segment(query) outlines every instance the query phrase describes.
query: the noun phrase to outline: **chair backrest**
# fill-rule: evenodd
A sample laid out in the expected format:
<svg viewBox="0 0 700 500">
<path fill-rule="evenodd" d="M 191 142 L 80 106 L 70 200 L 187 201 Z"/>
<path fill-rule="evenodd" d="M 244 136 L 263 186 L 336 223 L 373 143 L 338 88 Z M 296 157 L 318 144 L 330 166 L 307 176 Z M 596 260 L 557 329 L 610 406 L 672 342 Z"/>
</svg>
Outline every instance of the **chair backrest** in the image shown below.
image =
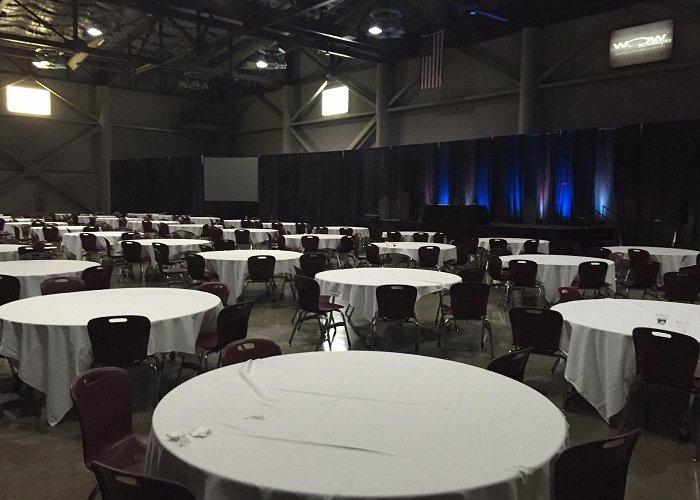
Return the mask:
<svg viewBox="0 0 700 500">
<path fill-rule="evenodd" d="M 295 224 L 295 228 L 296 234 L 305 234 L 306 232 L 306 225 L 307 224 L 298 222 L 296 223 Z"/>
<path fill-rule="evenodd" d="M 538 267 L 536 262 L 524 259 L 511 259 L 509 263 L 508 267 L 512 285 L 515 286 L 534 286 L 536 282 L 536 278 Z"/>
<path fill-rule="evenodd" d="M 585 256 L 590 257 L 607 259 L 611 257 L 612 252 L 610 249 L 602 247 L 587 247 L 584 253 Z"/>
<path fill-rule="evenodd" d="M 126 228 L 128 224 L 128 220 L 126 218 L 122 217 L 120 218 L 118 218 L 118 228 L 121 229 Z"/>
<path fill-rule="evenodd" d="M 158 232 L 159 236 L 163 237 L 167 237 L 170 236 L 169 224 L 159 223 L 158 226 Z"/>
<path fill-rule="evenodd" d="M 123 232 L 121 235 L 120 239 L 123 241 L 125 240 L 129 240 L 136 239 L 138 233 L 134 232 Z"/>
<path fill-rule="evenodd" d="M 226 366 L 251 360 L 264 358 L 283 354 L 281 348 L 274 342 L 268 339 L 250 338 L 230 343 L 221 351 L 221 362 L 223 366 Z"/>
<path fill-rule="evenodd" d="M 168 245 L 160 242 L 153 242 L 152 244 L 155 258 L 156 262 L 159 266 L 170 265 L 170 254 Z"/>
<path fill-rule="evenodd" d="M 177 230 L 170 234 L 172 238 L 183 239 L 197 239 L 198 237 L 194 232 L 185 230 Z"/>
<path fill-rule="evenodd" d="M 113 270 L 112 266 L 104 265 L 99 265 L 97 266 L 90 267 L 82 271 L 81 278 L 85 285 L 85 290 L 90 290 L 109 289 L 111 285 L 111 279 Z"/>
<path fill-rule="evenodd" d="M 500 257 L 490 252 L 487 257 L 487 261 L 488 265 L 487 267 L 488 273 L 491 279 L 498 281 L 502 281 L 502 262 Z"/>
<path fill-rule="evenodd" d="M 608 263 L 597 261 L 584 261 L 578 265 L 579 286 L 583 289 L 597 289 L 602 287 L 605 283 L 608 267 Z"/>
<path fill-rule="evenodd" d="M 191 224 L 191 219 L 188 215 L 184 215 L 179 218 L 179 222 L 182 224 Z"/>
<path fill-rule="evenodd" d="M 202 280 L 206 279 L 205 272 L 206 263 L 205 259 L 201 255 L 195 254 L 187 254 L 185 257 L 186 266 L 187 268 L 188 274 L 192 279 L 197 280 Z"/>
<path fill-rule="evenodd" d="M 638 327 L 633 329 L 633 339 L 637 369 L 637 375 L 649 382 L 671 387 L 688 389 L 693 388 L 694 373 L 697 366 L 700 348 L 697 340 L 685 334 L 653 328 L 643 327 Z"/>
<path fill-rule="evenodd" d="M 645 261 L 641 260 L 632 265 L 632 275 L 633 281 L 632 286 L 636 288 L 650 288 L 656 286 L 660 267 L 660 263 L 655 261 Z"/>
<path fill-rule="evenodd" d="M 353 252 L 354 248 L 355 241 L 351 235 L 343 235 L 340 239 L 339 244 L 337 248 L 337 253 L 348 253 Z"/>
<path fill-rule="evenodd" d="M 446 234 L 442 232 L 435 232 L 433 236 L 433 242 L 436 243 L 445 243 L 446 241 Z"/>
<path fill-rule="evenodd" d="M 428 242 L 429 240 L 429 234 L 426 232 L 415 232 L 412 236 L 412 241 L 415 242 Z"/>
<path fill-rule="evenodd" d="M 211 227 L 210 225 L 210 236 L 213 241 L 221 240 L 224 238 L 224 234 L 222 229 L 218 227 L 212 225 Z"/>
<path fill-rule="evenodd" d="M 486 314 L 489 298 L 490 288 L 488 284 L 476 282 L 461 282 L 453 284 L 450 288 L 450 295 L 451 313 L 455 319 L 480 319 L 486 316 Z"/>
<path fill-rule="evenodd" d="M 649 262 L 650 260 L 650 255 L 648 251 L 643 249 L 635 248 L 629 248 L 627 252 L 629 261 L 632 267 L 640 263 Z"/>
<path fill-rule="evenodd" d="M 100 491 L 101 500 L 149 500 L 156 499 L 179 500 L 195 500 L 195 496 L 183 486 L 175 482 L 125 471 L 110 467 L 97 461 L 93 461 L 92 469 L 96 476 Z"/>
<path fill-rule="evenodd" d="M 481 267 L 477 268 L 470 268 L 459 271 L 457 274 L 462 280 L 464 282 L 475 282 L 479 283 L 484 281 L 485 267 Z"/>
<path fill-rule="evenodd" d="M 55 226 L 45 226 L 43 229 L 43 239 L 48 242 L 60 242 L 61 240 L 60 234 L 58 228 Z"/>
<path fill-rule="evenodd" d="M 50 260 L 54 259 L 54 255 L 50 252 L 46 251 L 29 251 L 31 252 L 24 253 L 20 255 L 20 260 Z"/>
<path fill-rule="evenodd" d="M 218 239 L 213 242 L 213 246 L 214 250 L 219 251 L 231 250 L 235 250 L 236 244 L 237 243 L 233 240 Z"/>
<path fill-rule="evenodd" d="M 400 242 L 402 239 L 401 233 L 398 231 L 391 231 L 387 232 L 387 240 L 391 242 Z"/>
<path fill-rule="evenodd" d="M 152 233 L 156 232 L 153 227 L 153 224 L 151 220 L 143 220 L 142 223 L 142 227 L 144 232 L 147 233 Z"/>
<path fill-rule="evenodd" d="M 26 246 L 19 246 L 17 250 L 20 257 L 26 254 L 37 251 L 34 246 L 28 245 Z"/>
<path fill-rule="evenodd" d="M 338 234 L 346 236 L 353 236 L 353 228 L 351 227 L 342 227 L 338 229 Z"/>
<path fill-rule="evenodd" d="M 14 276 L 0 274 L 0 305 L 2 305 L 19 299 L 21 286 L 19 279 Z"/>
<path fill-rule="evenodd" d="M 141 262 L 142 258 L 142 247 L 140 243 L 136 241 L 122 241 L 120 242 L 122 249 L 123 255 L 126 262 L 135 263 Z"/>
<path fill-rule="evenodd" d="M 250 315 L 255 301 L 245 301 L 229 305 L 220 310 L 217 317 L 217 347 L 220 349 L 232 342 L 246 338 Z"/>
<path fill-rule="evenodd" d="M 230 289 L 226 284 L 219 282 L 208 282 L 200 285 L 197 289 L 200 291 L 210 293 L 215 295 L 220 298 L 223 305 L 226 306 L 230 293 Z"/>
<path fill-rule="evenodd" d="M 46 295 L 82 291 L 86 290 L 84 282 L 81 279 L 72 277 L 55 277 L 46 279 L 41 283 L 40 287 L 42 295 Z"/>
<path fill-rule="evenodd" d="M 539 245 L 539 240 L 535 239 L 530 239 L 526 241 L 525 241 L 523 245 L 523 252 L 521 253 L 528 254 L 534 254 L 538 253 Z"/>
<path fill-rule="evenodd" d="M 380 264 L 379 255 L 380 255 L 379 251 L 379 247 L 373 244 L 371 244 L 366 247 L 365 252 L 365 256 L 368 263 L 376 265 Z"/>
<path fill-rule="evenodd" d="M 81 431 L 84 463 L 91 470 L 93 461 L 99 458 L 107 449 L 133 434 L 132 421 L 132 385 L 128 375 L 123 369 L 112 367 L 101 367 L 87 370 L 78 375 L 71 385 L 70 392 L 79 422 Z"/>
<path fill-rule="evenodd" d="M 92 348 L 93 360 L 93 365 L 128 366 L 140 362 L 148 357 L 148 345 L 150 333 L 150 320 L 144 316 L 130 315 L 120 315 L 94 318 L 89 321 L 87 327 Z"/>
<path fill-rule="evenodd" d="M 328 234 L 329 232 L 328 227 L 324 226 L 317 226 L 316 229 L 316 233 L 319 234 Z"/>
<path fill-rule="evenodd" d="M 494 359 L 488 364 L 487 369 L 523 383 L 524 374 L 527 362 L 532 351 L 531 347 L 528 348 L 516 350 L 510 352 L 504 355 Z"/>
<path fill-rule="evenodd" d="M 492 253 L 495 250 L 506 250 L 508 245 L 507 240 L 500 238 L 492 238 L 490 239 L 489 240 L 489 249 Z"/>
<path fill-rule="evenodd" d="M 415 305 L 417 297 L 417 291 L 416 287 L 410 285 L 396 284 L 381 285 L 376 289 L 377 311 L 377 316 L 384 319 L 401 321 L 410 319 L 415 317 Z"/>
<path fill-rule="evenodd" d="M 533 352 L 541 354 L 555 354 L 559 349 L 560 339 L 563 323 L 563 316 L 555 310 L 524 307 L 514 307 L 509 310 L 513 340 L 513 345 L 520 348 L 533 347 Z"/>
<path fill-rule="evenodd" d="M 200 252 L 205 252 L 214 251 L 214 247 L 212 245 L 206 244 L 199 244 Z M 235 244 L 234 242 L 234 246 L 235 248 Z"/>
<path fill-rule="evenodd" d="M 679 272 L 687 274 L 691 274 L 700 275 L 700 264 L 696 264 L 694 265 L 682 267 L 679 270 Z"/>
<path fill-rule="evenodd" d="M 300 256 L 300 266 L 304 275 L 309 277 L 314 278 L 316 274 L 325 270 L 327 265 L 327 258 L 325 254 L 309 253 L 305 253 Z"/>
<path fill-rule="evenodd" d="M 237 244 L 250 244 L 250 231 L 247 229 L 237 229 L 234 231 L 234 235 L 236 243 Z"/>
<path fill-rule="evenodd" d="M 287 250 L 286 241 L 284 234 L 280 232 L 277 237 L 277 249 L 280 250 Z"/>
<path fill-rule="evenodd" d="M 319 240 L 318 236 L 312 235 L 305 235 L 301 237 L 301 244 L 305 252 L 314 252 L 318 251 L 319 244 Z"/>
<path fill-rule="evenodd" d="M 302 268 L 303 275 L 297 274 L 295 277 L 295 284 L 297 291 L 298 305 L 300 309 L 307 312 L 318 313 L 319 311 L 320 288 L 318 283 L 313 278 L 308 276 Z"/>
<path fill-rule="evenodd" d="M 270 227 L 275 230 L 278 231 L 278 234 L 284 234 L 285 231 L 282 223 L 278 221 L 273 221 L 275 222 L 271 222 L 271 226 Z"/>
<path fill-rule="evenodd" d="M 583 298 L 579 290 L 579 289 L 571 287 L 558 287 L 559 302 L 568 302 L 578 300 L 582 300 Z"/>
<path fill-rule="evenodd" d="M 432 245 L 428 245 L 419 247 L 418 252 L 418 261 L 419 267 L 435 268 L 438 265 L 440 253 L 440 248 L 436 246 Z"/>
<path fill-rule="evenodd" d="M 97 232 L 101 231 L 101 228 L 99 226 L 93 225 L 87 225 L 89 226 L 84 226 L 82 231 L 85 232 Z"/>
<path fill-rule="evenodd" d="M 248 258 L 248 277 L 254 281 L 268 281 L 274 277 L 276 258 L 271 255 L 255 255 Z"/>
<path fill-rule="evenodd" d="M 641 433 L 641 429 L 636 429 L 627 433 L 601 440 L 578 445 L 567 449 L 559 456 L 554 465 L 552 499 L 557 500 L 579 500 L 590 499 L 613 500 L 624 500 L 628 467 L 636 441 Z"/>
<path fill-rule="evenodd" d="M 678 302 L 697 302 L 700 291 L 700 275 L 677 272 L 669 272 L 664 274 L 663 278 L 664 288 L 664 295 L 666 300 Z"/>
<path fill-rule="evenodd" d="M 95 252 L 100 250 L 97 246 L 97 239 L 96 235 L 90 232 L 81 232 L 79 237 L 80 237 L 82 247 L 84 251 L 89 252 Z"/>
</svg>

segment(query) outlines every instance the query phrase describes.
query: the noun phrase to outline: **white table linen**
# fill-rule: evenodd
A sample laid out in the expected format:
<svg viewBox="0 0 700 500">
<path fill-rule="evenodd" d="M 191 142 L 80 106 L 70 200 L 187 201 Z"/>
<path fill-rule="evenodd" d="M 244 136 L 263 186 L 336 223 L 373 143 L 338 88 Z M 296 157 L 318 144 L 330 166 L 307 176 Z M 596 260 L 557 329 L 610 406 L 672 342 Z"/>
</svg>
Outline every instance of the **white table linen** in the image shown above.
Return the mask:
<svg viewBox="0 0 700 500">
<path fill-rule="evenodd" d="M 551 460 L 567 446 L 568 426 L 562 414 L 548 399 L 525 385 L 480 368 L 433 358 L 392 353 L 350 351 L 306 353 L 271 357 L 214 370 L 183 383 L 165 396 L 154 412 L 145 473 L 183 483 L 199 500 L 220 500 L 232 498 L 342 499 L 381 499 L 440 498 L 519 500 L 549 499 Z M 166 433 L 188 431 L 199 426 L 211 427 L 212 434 L 204 439 L 190 438 L 190 444 L 183 447 L 167 439 Z"/>
<path fill-rule="evenodd" d="M 545 289 L 545 298 L 550 303 L 558 302 L 558 287 L 569 287 L 578 273 L 578 267 L 580 263 L 590 261 L 596 261 L 608 264 L 607 274 L 606 275 L 605 282 L 611 285 L 611 290 L 615 291 L 615 275 L 614 262 L 610 260 L 587 257 L 564 255 L 546 255 L 531 254 L 520 256 L 516 255 L 510 256 L 502 256 L 501 260 L 504 268 L 508 268 L 508 263 L 512 260 L 529 260 L 538 263 L 538 268 L 536 279 L 544 285 Z"/>
<path fill-rule="evenodd" d="M 282 226 L 286 233 L 293 234 L 297 233 L 296 232 L 296 223 L 292 222 L 281 222 Z M 272 227 L 272 223 L 270 222 L 267 222 L 263 223 L 263 228 L 267 229 L 271 229 Z M 240 221 L 238 221 L 239 225 L 234 227 L 240 227 Z"/>
<path fill-rule="evenodd" d="M 224 220 L 224 227 L 227 228 L 242 228 L 241 221 L 241 219 L 227 219 L 229 220 Z"/>
<path fill-rule="evenodd" d="M 351 227 L 353 231 L 353 235 L 359 233 L 363 237 L 369 237 L 369 230 L 367 227 L 345 226 L 327 226 L 329 233 L 327 234 L 339 234 L 340 229 L 343 228 Z"/>
<path fill-rule="evenodd" d="M 171 233 L 181 230 L 188 231 L 193 233 L 197 236 L 201 236 L 203 231 L 204 224 L 191 224 L 169 223 L 168 221 L 169 231 Z M 154 223 L 154 230 L 158 231 L 158 225 Z M 216 227 L 222 227 L 217 225 Z M 208 222 L 205 224 L 209 224 Z"/>
<path fill-rule="evenodd" d="M 172 214 L 140 213 L 133 213 L 129 212 L 126 217 L 129 217 L 141 219 L 145 219 L 147 215 L 151 215 L 154 220 L 172 220 Z"/>
<path fill-rule="evenodd" d="M 118 225 L 119 218 L 114 216 L 104 216 L 78 215 L 78 222 L 81 224 L 88 225 L 90 217 L 95 217 L 97 222 L 103 222 L 115 227 L 119 226 Z"/>
<path fill-rule="evenodd" d="M 277 235 L 277 230 L 269 229 L 250 228 L 246 228 L 250 233 L 250 240 L 253 245 L 259 245 L 268 242 L 268 234 L 272 234 L 275 238 Z M 223 229 L 224 239 L 233 240 L 235 241 L 235 233 L 236 229 Z"/>
<path fill-rule="evenodd" d="M 0 262 L 13 261 L 19 261 L 19 256 L 18 249 L 25 245 L 7 244 L 0 244 Z"/>
<path fill-rule="evenodd" d="M 374 243 L 379 249 L 379 254 L 398 254 L 407 255 L 418 263 L 418 251 L 421 246 L 436 246 L 440 248 L 438 260 L 438 265 L 442 266 L 445 260 L 457 259 L 456 246 L 448 244 L 431 243 L 419 242 L 403 241 L 401 242 L 394 242 Z"/>
<path fill-rule="evenodd" d="M 0 262 L 0 274 L 10 275 L 18 278 L 20 282 L 20 299 L 41 295 L 40 285 L 46 279 L 56 277 L 71 277 L 80 278 L 85 269 L 98 265 L 96 262 L 90 262 L 70 260 L 19 260 L 8 262 Z"/>
<path fill-rule="evenodd" d="M 417 288 L 417 300 L 426 295 L 447 289 L 453 284 L 461 282 L 461 278 L 454 274 L 442 272 L 427 270 L 396 268 L 355 268 L 320 272 L 316 276 L 316 280 L 319 284 L 322 295 L 336 294 L 354 307 L 362 317 L 368 320 L 373 318 L 377 309 L 376 298 L 376 290 L 378 286 L 388 284 L 396 284 L 411 285 Z"/>
<path fill-rule="evenodd" d="M 215 216 L 190 216 L 190 219 L 191 223 L 198 224 L 211 224 L 211 220 L 218 221 L 219 218 Z"/>
<path fill-rule="evenodd" d="M 63 249 L 79 258 L 82 256 L 83 251 L 80 236 L 81 230 L 80 233 L 67 233 L 63 235 L 61 245 Z M 112 247 L 117 247 L 116 250 L 121 253 L 121 248 L 118 246 L 122 236 L 125 231 L 99 231 L 97 232 L 93 232 L 97 238 L 98 247 L 106 247 L 105 241 L 108 241 Z"/>
<path fill-rule="evenodd" d="M 314 234 L 313 236 L 319 237 L 319 249 L 336 249 L 338 246 L 343 235 L 335 234 Z M 285 239 L 285 243 L 287 247 L 300 248 L 302 247 L 301 239 L 303 235 L 290 234 L 292 235 L 284 235 Z"/>
<path fill-rule="evenodd" d="M 219 251 L 203 252 L 199 254 L 205 258 L 207 265 L 219 276 L 219 281 L 224 283 L 228 286 L 233 297 L 239 297 L 243 290 L 243 283 L 248 274 L 248 269 L 247 262 L 249 257 L 259 255 L 271 255 L 276 258 L 275 269 L 275 274 L 294 274 L 294 266 L 300 266 L 299 259 L 301 254 L 297 252 L 274 250 L 230 250 L 226 251 Z"/>
<path fill-rule="evenodd" d="M 413 235 L 416 233 L 426 233 L 429 235 L 428 242 L 434 242 L 434 235 L 437 233 L 433 231 L 398 231 L 401 235 L 401 241 L 406 242 L 413 242 Z M 385 231 L 381 234 L 383 238 L 387 238 L 389 233 Z"/>
<path fill-rule="evenodd" d="M 636 366 L 632 333 L 634 327 L 649 327 L 685 333 L 700 341 L 700 305 L 657 301 L 601 299 L 569 302 L 556 305 L 552 309 L 560 312 L 565 320 L 560 344 L 563 352 L 567 353 L 565 377 L 586 400 L 590 402 L 607 422 L 623 409 L 628 393 L 636 373 Z M 666 325 L 660 325 L 657 320 L 656 313 L 668 314 Z"/>
<path fill-rule="evenodd" d="M 625 254 L 625 258 L 628 258 L 628 249 L 635 248 L 645 250 L 650 253 L 650 260 L 660 262 L 659 277 L 660 282 L 664 274 L 668 272 L 676 272 L 682 267 L 695 265 L 697 257 L 700 252 L 692 250 L 677 248 L 656 247 L 634 246 L 611 246 L 607 248 L 613 252 L 620 252 Z"/>
<path fill-rule="evenodd" d="M 200 245 L 211 245 L 211 241 L 207 240 L 183 239 L 172 239 L 144 239 L 132 240 L 142 245 L 142 254 L 149 257 L 151 262 L 155 262 L 155 252 L 152 243 L 162 243 L 168 246 L 170 259 L 172 259 L 176 254 L 191 251 L 201 252 Z"/>
<path fill-rule="evenodd" d="M 525 242 L 531 240 L 528 238 L 521 238 L 489 237 L 487 238 L 479 238 L 479 246 L 488 250 L 490 246 L 489 243 L 490 239 L 505 239 L 507 243 L 507 248 L 515 255 L 521 254 L 523 251 Z M 537 252 L 544 254 L 549 254 L 549 241 L 540 239 Z M 536 238 L 530 238 L 535 240 Z"/>
<path fill-rule="evenodd" d="M 64 234 L 74 232 L 82 232 L 85 226 L 83 225 L 76 226 L 72 225 L 58 225 L 57 228 L 60 236 L 62 237 Z M 43 226 L 30 227 L 30 233 L 35 233 L 40 240 L 44 240 Z"/>
<path fill-rule="evenodd" d="M 193 290 L 162 288 L 125 288 L 50 295 L 12 302 L 0 307 L 0 319 L 2 323 L 2 335 L 1 354 L 19 361 L 19 375 L 25 383 L 46 394 L 47 421 L 51 425 L 58 423 L 72 406 L 69 390 L 71 383 L 78 374 L 90 367 L 93 358 L 87 327 L 88 320 L 96 317 L 128 314 L 147 316 L 151 322 L 148 354 L 175 351 L 195 354 L 195 343 L 199 333 L 215 329 L 217 313 L 223 306 L 215 295 Z"/>
</svg>

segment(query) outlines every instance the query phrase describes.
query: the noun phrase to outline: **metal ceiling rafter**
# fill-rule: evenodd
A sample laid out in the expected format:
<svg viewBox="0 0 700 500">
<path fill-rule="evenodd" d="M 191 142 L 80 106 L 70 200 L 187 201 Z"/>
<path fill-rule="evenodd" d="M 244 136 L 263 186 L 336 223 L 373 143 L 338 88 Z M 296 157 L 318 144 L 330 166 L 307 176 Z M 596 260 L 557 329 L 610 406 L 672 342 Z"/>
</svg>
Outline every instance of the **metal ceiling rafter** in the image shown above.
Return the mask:
<svg viewBox="0 0 700 500">
<path fill-rule="evenodd" d="M 37 22 L 43 26 L 57 35 L 65 41 L 70 41 L 70 39 L 65 36 L 44 20 L 33 11 L 27 7 L 22 3 L 18 0 L 13 0 L 13 2 L 26 12 Z"/>
</svg>

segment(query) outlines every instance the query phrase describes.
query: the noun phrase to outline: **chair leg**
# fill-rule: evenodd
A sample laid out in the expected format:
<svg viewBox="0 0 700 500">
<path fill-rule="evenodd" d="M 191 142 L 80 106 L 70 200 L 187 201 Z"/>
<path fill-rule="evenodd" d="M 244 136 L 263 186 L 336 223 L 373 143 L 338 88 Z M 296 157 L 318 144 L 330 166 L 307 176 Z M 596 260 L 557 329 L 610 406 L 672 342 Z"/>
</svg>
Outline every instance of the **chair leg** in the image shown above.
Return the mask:
<svg viewBox="0 0 700 500">
<path fill-rule="evenodd" d="M 631 386 L 626 399 L 625 404 L 623 407 L 622 415 L 619 422 L 617 426 L 618 430 L 623 431 L 626 429 L 626 425 L 630 409 L 632 398 L 633 400 L 634 393 L 638 390 L 639 384 L 636 380 Z"/>
<path fill-rule="evenodd" d="M 491 359 L 495 358 L 494 352 L 493 335 L 490 323 L 488 318 L 484 318 L 482 322 L 482 350 L 484 343 L 484 337 L 483 333 L 484 329 L 488 332 L 488 334 L 490 345 L 490 349 Z"/>
<path fill-rule="evenodd" d="M 91 491 L 88 496 L 87 500 L 94 500 L 99 492 L 100 492 L 99 485 L 100 484 L 96 484 Z"/>
<path fill-rule="evenodd" d="M 415 352 L 416 354 L 420 354 L 421 334 L 421 330 L 420 326 L 417 321 L 414 320 L 413 322 L 416 328 L 416 336 L 417 336 L 415 348 Z"/>
</svg>

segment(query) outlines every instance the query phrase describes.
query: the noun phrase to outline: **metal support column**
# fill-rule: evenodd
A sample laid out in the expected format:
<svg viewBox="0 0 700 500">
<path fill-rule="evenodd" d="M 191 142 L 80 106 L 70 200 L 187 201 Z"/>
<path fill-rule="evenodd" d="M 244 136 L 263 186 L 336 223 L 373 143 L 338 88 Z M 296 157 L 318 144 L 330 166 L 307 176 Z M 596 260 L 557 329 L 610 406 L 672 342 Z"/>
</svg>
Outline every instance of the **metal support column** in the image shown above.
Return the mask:
<svg viewBox="0 0 700 500">
<path fill-rule="evenodd" d="M 283 85 L 283 106 L 282 127 L 283 153 L 294 153 L 298 152 L 298 144 L 294 136 L 292 126 L 293 118 L 297 112 L 298 108 L 298 95 L 297 88 L 293 85 Z"/>
<path fill-rule="evenodd" d="M 111 204 L 111 162 L 113 154 L 111 104 L 111 89 L 106 86 L 97 86 L 96 91 L 96 100 L 97 106 L 99 127 L 98 142 L 98 152 L 95 163 L 95 167 L 97 183 L 97 205 L 95 209 L 106 213 L 110 213 L 112 209 Z"/>
<path fill-rule="evenodd" d="M 390 130 L 390 118 L 387 111 L 388 107 L 390 87 L 389 83 L 390 67 L 388 63 L 377 63 L 376 98 L 375 106 L 376 112 L 376 126 L 375 147 L 385 147 L 391 145 Z"/>
<path fill-rule="evenodd" d="M 540 68 L 541 41 L 543 37 L 543 29 L 535 27 L 527 27 L 522 30 L 520 76 L 519 99 L 519 109 L 518 132 L 523 134 L 539 132 L 539 121 L 537 99 L 537 84 Z"/>
</svg>

